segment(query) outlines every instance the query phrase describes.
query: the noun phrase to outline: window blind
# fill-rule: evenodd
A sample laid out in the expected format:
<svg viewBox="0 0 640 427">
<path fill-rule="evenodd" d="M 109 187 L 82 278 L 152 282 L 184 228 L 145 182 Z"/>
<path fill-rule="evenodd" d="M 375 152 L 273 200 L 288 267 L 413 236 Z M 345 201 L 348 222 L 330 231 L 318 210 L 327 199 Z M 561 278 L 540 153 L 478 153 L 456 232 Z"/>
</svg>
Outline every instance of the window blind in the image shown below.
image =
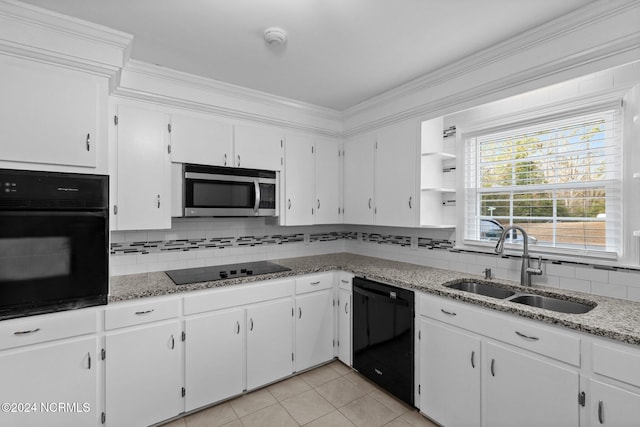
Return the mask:
<svg viewBox="0 0 640 427">
<path fill-rule="evenodd" d="M 621 108 L 608 108 L 597 111 L 563 114 L 561 120 L 531 121 L 525 125 L 478 133 L 465 141 L 465 242 L 496 242 L 503 229 L 511 225 L 520 225 L 530 235 L 529 244 L 560 249 L 572 253 L 619 253 L 621 248 L 621 178 L 622 174 L 621 141 Z M 507 238 L 514 243 L 520 243 L 523 237 L 511 232 Z"/>
</svg>

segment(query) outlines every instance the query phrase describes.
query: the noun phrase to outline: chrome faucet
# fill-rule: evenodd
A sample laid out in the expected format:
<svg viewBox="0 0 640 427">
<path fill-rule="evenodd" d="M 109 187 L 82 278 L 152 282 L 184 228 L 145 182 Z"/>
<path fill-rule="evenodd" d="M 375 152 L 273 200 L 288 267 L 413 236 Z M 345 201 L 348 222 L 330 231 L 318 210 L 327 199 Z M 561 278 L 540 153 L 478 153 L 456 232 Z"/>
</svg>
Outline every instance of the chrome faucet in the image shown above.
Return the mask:
<svg viewBox="0 0 640 427">
<path fill-rule="evenodd" d="M 504 249 L 504 242 L 509 231 L 516 230 L 522 234 L 523 240 L 523 248 L 521 272 L 521 285 L 531 287 L 531 275 L 542 275 L 541 262 L 541 255 L 538 259 L 538 264 L 537 268 L 532 268 L 530 265 L 530 258 L 528 250 L 528 235 L 522 227 L 516 225 L 512 225 L 504 229 L 495 248 L 495 252 L 498 254 L 502 254 Z"/>
</svg>

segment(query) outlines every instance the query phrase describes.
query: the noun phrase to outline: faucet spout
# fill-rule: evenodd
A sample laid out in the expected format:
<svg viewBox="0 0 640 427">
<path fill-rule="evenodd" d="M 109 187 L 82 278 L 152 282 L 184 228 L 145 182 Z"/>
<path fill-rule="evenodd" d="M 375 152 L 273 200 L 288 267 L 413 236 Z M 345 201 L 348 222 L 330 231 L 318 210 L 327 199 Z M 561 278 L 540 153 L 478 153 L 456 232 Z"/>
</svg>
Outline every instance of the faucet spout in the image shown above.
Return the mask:
<svg viewBox="0 0 640 427">
<path fill-rule="evenodd" d="M 539 259 L 538 268 L 530 268 L 530 258 L 528 248 L 528 242 L 529 238 L 527 232 L 521 227 L 516 225 L 512 225 L 504 229 L 496 245 L 495 250 L 496 254 L 502 254 L 504 250 L 504 245 L 508 232 L 512 230 L 517 230 L 522 234 L 523 242 L 523 248 L 521 272 L 521 286 L 531 286 L 531 275 L 542 275 L 541 263 L 541 259 Z"/>
</svg>

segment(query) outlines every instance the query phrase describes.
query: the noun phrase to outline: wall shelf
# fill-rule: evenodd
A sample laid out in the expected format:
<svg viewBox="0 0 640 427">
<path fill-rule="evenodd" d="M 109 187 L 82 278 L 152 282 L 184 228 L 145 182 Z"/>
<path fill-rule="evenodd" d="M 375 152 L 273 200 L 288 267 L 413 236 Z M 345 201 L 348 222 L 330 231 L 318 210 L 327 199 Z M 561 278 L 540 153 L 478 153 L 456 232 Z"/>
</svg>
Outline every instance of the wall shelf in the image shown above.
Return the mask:
<svg viewBox="0 0 640 427">
<path fill-rule="evenodd" d="M 457 189 L 453 188 L 434 188 L 428 187 L 426 188 L 421 188 L 421 191 L 429 191 L 447 193 L 455 193 Z"/>
<path fill-rule="evenodd" d="M 451 153 L 443 152 L 428 152 L 426 153 L 421 153 L 422 157 L 433 157 L 443 159 L 455 159 L 456 155 Z"/>
</svg>

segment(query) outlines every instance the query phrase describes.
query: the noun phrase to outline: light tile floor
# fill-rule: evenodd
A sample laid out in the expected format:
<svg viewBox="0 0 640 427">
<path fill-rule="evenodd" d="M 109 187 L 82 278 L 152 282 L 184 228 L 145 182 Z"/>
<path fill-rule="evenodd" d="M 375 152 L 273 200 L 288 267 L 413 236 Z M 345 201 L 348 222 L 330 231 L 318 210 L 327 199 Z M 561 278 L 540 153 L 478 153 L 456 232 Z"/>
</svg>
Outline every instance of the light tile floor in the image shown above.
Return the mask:
<svg viewBox="0 0 640 427">
<path fill-rule="evenodd" d="M 295 427 L 299 426 L 318 427 L 374 427 L 378 426 L 401 427 L 436 427 L 433 423 L 423 417 L 413 408 L 400 401 L 339 361 L 334 362 L 201 411 L 183 417 L 166 424 L 162 427 Z"/>
</svg>

